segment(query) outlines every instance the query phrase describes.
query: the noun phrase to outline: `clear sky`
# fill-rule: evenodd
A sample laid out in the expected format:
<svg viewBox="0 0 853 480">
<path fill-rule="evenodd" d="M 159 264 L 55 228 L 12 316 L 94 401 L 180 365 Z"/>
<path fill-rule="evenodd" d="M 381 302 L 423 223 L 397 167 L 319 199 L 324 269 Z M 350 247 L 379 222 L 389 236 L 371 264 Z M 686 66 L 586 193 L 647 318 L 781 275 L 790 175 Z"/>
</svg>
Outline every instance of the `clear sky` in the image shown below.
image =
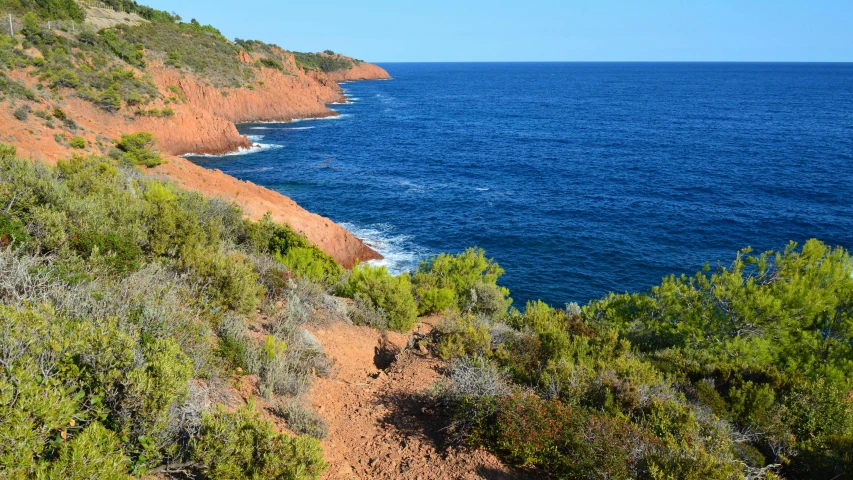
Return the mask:
<svg viewBox="0 0 853 480">
<path fill-rule="evenodd" d="M 481 0 L 345 0 L 310 0 L 288 1 L 261 0 L 223 1 L 197 0 L 137 0 L 145 4 L 219 27 L 228 38 L 258 39 L 296 51 L 318 51 L 330 49 L 373 62 L 430 61 L 853 61 L 853 0 L 529 0 L 525 1 Z"/>
</svg>

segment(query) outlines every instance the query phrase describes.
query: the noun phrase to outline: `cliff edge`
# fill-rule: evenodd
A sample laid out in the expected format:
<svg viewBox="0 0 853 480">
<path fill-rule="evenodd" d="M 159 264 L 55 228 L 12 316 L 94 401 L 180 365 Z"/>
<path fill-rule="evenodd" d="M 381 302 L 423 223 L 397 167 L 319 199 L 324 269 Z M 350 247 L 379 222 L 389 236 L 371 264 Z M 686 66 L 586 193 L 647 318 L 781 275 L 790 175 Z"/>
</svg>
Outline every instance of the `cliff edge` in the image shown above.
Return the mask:
<svg viewBox="0 0 853 480">
<path fill-rule="evenodd" d="M 238 203 L 253 218 L 259 218 L 269 211 L 275 221 L 288 224 L 349 269 L 355 262 L 382 258 L 379 254 L 343 228 L 328 219 L 309 212 L 284 195 L 236 179 L 221 172 L 204 169 L 179 156 L 186 154 L 220 154 L 252 146 L 252 142 L 237 131 L 236 123 L 264 121 L 289 121 L 294 119 L 338 115 L 326 105 L 346 101 L 337 82 L 391 78 L 383 68 L 334 53 L 309 54 L 292 52 L 256 41 L 227 41 L 216 29 L 196 24 L 144 22 L 110 29 L 75 31 L 51 30 L 27 31 L 1 44 L 3 65 L 0 69 L 0 142 L 15 145 L 22 156 L 51 163 L 75 154 L 108 155 L 122 133 L 150 132 L 155 136 L 159 150 L 168 161 L 146 172 L 175 182 L 183 187 Z"/>
</svg>

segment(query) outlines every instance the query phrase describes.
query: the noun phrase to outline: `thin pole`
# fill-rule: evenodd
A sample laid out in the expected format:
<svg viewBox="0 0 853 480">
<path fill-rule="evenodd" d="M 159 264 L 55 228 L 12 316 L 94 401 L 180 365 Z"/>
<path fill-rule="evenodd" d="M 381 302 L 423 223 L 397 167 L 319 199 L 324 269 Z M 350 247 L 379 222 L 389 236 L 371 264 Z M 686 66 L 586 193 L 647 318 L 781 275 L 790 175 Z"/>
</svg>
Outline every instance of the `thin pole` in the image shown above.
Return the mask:
<svg viewBox="0 0 853 480">
<path fill-rule="evenodd" d="M 9 14 L 9 20 L 10 32 L 10 36 L 14 36 L 14 32 L 12 18 L 12 14 Z"/>
</svg>

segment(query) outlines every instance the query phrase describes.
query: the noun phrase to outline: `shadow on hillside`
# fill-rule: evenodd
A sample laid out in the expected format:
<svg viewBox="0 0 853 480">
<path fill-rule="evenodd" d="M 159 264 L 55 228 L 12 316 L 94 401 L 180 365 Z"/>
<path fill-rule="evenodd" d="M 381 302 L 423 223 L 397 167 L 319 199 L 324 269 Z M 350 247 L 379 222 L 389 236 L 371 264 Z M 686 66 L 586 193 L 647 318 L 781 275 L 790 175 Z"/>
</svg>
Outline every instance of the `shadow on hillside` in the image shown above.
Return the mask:
<svg viewBox="0 0 853 480">
<path fill-rule="evenodd" d="M 530 480 L 537 479 L 544 479 L 549 478 L 543 474 L 536 474 L 535 472 L 512 469 L 508 472 L 506 472 L 488 467 L 482 466 L 477 468 L 476 472 L 479 477 L 488 480 L 511 480 L 526 479 Z"/>
<path fill-rule="evenodd" d="M 450 432 L 451 418 L 440 411 L 433 398 L 423 393 L 411 393 L 396 391 L 380 396 L 380 401 L 386 408 L 387 412 L 379 421 L 394 427 L 406 437 L 416 438 L 420 442 L 431 445 L 435 450 L 441 454 L 447 453 L 451 447 L 463 448 L 459 442 L 454 441 L 453 436 Z M 530 480 L 548 478 L 543 473 L 528 469 L 511 469 L 507 472 L 485 466 L 478 466 L 475 473 L 482 479 L 493 480 L 526 479 Z M 395 364 L 391 367 L 405 369 L 406 365 Z"/>
<path fill-rule="evenodd" d="M 387 334 L 383 332 L 376 347 L 374 347 L 374 365 L 381 370 L 387 370 L 396 361 L 397 357 L 401 352 L 399 347 L 392 342 L 387 338 Z"/>
</svg>

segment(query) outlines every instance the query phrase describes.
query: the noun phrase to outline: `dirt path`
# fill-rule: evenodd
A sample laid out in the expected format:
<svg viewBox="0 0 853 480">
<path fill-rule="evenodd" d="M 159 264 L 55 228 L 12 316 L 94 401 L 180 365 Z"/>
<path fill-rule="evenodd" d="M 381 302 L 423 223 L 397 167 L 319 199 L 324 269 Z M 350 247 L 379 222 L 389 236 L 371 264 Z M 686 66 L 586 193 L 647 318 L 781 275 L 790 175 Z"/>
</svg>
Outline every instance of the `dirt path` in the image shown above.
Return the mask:
<svg viewBox="0 0 853 480">
<path fill-rule="evenodd" d="M 424 396 L 440 375 L 441 361 L 415 350 L 406 350 L 393 361 L 394 354 L 407 343 L 408 336 L 390 333 L 385 343 L 377 330 L 337 323 L 323 329 L 313 331 L 327 353 L 335 362 L 333 374 L 328 378 L 318 380 L 308 398 L 314 409 L 329 423 L 329 434 L 323 445 L 329 468 L 323 478 L 334 479 L 369 478 L 374 479 L 502 479 L 535 478 L 529 473 L 512 469 L 504 465 L 492 454 L 484 450 L 472 451 L 460 446 L 443 444 L 442 419 L 429 410 L 429 405 Z"/>
</svg>

